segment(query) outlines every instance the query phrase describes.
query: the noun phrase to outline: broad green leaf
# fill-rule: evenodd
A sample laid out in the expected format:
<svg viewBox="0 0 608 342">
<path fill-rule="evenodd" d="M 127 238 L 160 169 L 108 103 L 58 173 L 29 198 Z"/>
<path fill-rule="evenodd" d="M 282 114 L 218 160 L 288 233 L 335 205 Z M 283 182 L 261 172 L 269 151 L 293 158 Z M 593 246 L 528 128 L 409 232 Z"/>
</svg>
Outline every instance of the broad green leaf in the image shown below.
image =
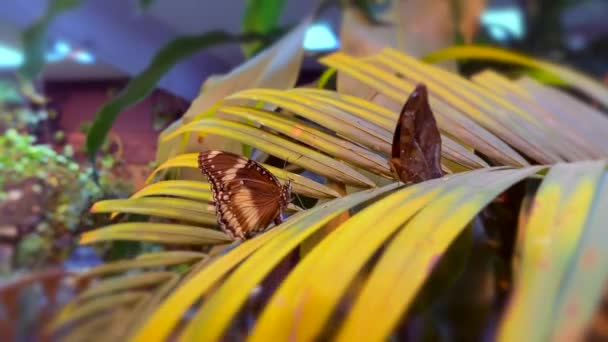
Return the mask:
<svg viewBox="0 0 608 342">
<path fill-rule="evenodd" d="M 245 9 L 242 20 L 242 31 L 245 33 L 257 32 L 258 33 L 268 33 L 274 30 L 278 25 L 282 10 L 285 4 L 285 0 L 247 0 Z M 250 57 L 256 54 L 260 49 L 264 48 L 264 44 L 260 42 L 244 43 L 242 49 L 246 57 Z"/>
<path fill-rule="evenodd" d="M 49 0 L 47 5 L 46 12 L 33 24 L 27 28 L 22 34 L 22 41 L 24 53 L 24 63 L 19 69 L 19 75 L 24 78 L 26 82 L 35 79 L 42 70 L 45 64 L 45 55 L 47 32 L 48 27 L 56 17 L 67 11 L 71 10 L 77 7 L 81 4 L 81 0 Z"/>
<path fill-rule="evenodd" d="M 512 341 L 521 338 L 529 340 L 540 340 L 549 339 L 554 331 L 558 310 L 562 316 L 561 320 L 569 318 L 570 310 L 577 314 L 577 302 L 563 302 L 572 292 L 564 294 L 562 285 L 568 278 L 568 272 L 576 272 L 574 268 L 577 252 L 581 239 L 589 228 L 588 219 L 596 193 L 606 166 L 606 161 L 588 161 L 569 164 L 558 164 L 551 168 L 534 198 L 530 215 L 522 228 L 521 264 L 517 266 L 518 272 L 515 278 L 513 294 L 498 333 L 499 341 Z M 597 298 L 601 297 L 602 289 L 596 289 L 597 292 L 588 294 Z M 601 287 L 605 279 L 595 278 L 596 286 Z M 594 310 L 588 307 L 583 317 L 589 317 Z"/>
<path fill-rule="evenodd" d="M 87 153 L 90 159 L 95 158 L 97 152 L 102 145 L 115 120 L 122 111 L 142 100 L 153 91 L 158 81 L 176 64 L 182 60 L 191 56 L 202 49 L 223 43 L 259 40 L 259 36 L 254 34 L 239 36 L 220 31 L 212 31 L 200 35 L 196 35 L 179 37 L 171 41 L 158 52 L 143 72 L 131 79 L 127 86 L 116 96 L 107 102 L 103 106 L 97 113 L 94 121 L 87 135 L 86 145 Z"/>
<path fill-rule="evenodd" d="M 395 236 L 387 246 L 356 299 L 337 337 L 337 341 L 368 340 L 385 340 L 397 324 L 404 313 L 413 302 L 416 294 L 420 289 L 437 261 L 453 241 L 481 209 L 499 194 L 518 181 L 539 171 L 544 167 L 529 167 L 524 169 L 498 170 L 480 174 L 476 177 L 460 178 L 461 182 L 455 181 L 452 187 L 446 189 L 433 201 L 418 212 Z M 399 292 L 399 296 L 386 295 Z M 379 314 L 370 316 L 372 312 Z"/>
<path fill-rule="evenodd" d="M 315 198 L 329 198 L 340 197 L 340 194 L 334 190 L 324 185 L 307 178 L 291 172 L 262 163 L 262 165 L 275 175 L 283 184 L 288 180 L 292 180 L 292 192 Z M 197 153 L 189 153 L 187 154 L 179 155 L 165 162 L 152 172 L 147 181 L 148 183 L 152 181 L 153 177 L 161 170 L 169 168 L 178 167 L 194 168 L 198 170 Z"/>
<path fill-rule="evenodd" d="M 506 50 L 493 47 L 479 46 L 454 46 L 431 53 L 422 59 L 432 64 L 444 60 L 457 59 L 473 59 L 492 60 L 505 63 L 520 65 L 534 69 L 538 69 L 546 73 L 552 74 L 580 90 L 591 97 L 597 100 L 608 108 L 608 89 L 599 82 L 567 67 L 535 59 L 521 54 Z"/>
<path fill-rule="evenodd" d="M 96 202 L 91 209 L 91 213 L 111 213 L 118 212 L 157 216 L 211 225 L 217 225 L 217 219 L 215 213 L 215 207 L 211 204 L 179 198 L 159 197 L 144 197 L 139 198 L 107 200 Z"/>
<path fill-rule="evenodd" d="M 228 294 L 226 286 L 234 286 L 236 282 L 241 282 L 240 290 L 229 296 L 230 301 L 221 306 L 227 310 L 223 314 L 214 313 L 215 317 L 221 320 L 222 326 L 214 324 L 204 324 L 205 327 L 212 327 L 211 334 L 216 336 L 223 331 L 230 318 L 251 289 L 290 249 L 289 246 L 300 242 L 315 231 L 321 228 L 325 223 L 349 208 L 395 188 L 397 184 L 378 189 L 358 192 L 345 197 L 339 198 L 301 213 L 292 216 L 279 226 L 243 243 L 221 256 L 184 282 L 173 294 L 168 297 L 142 328 L 134 338 L 135 341 L 147 341 L 151 338 L 158 339 L 163 339 L 169 335 L 184 313 L 205 293 L 237 265 L 247 258 L 245 262 L 239 266 L 240 274 L 232 273 L 230 283 L 224 283 L 219 292 L 215 292 L 211 304 L 215 306 Z M 210 318 L 203 316 L 193 320 L 190 325 L 196 334 L 196 328 L 201 326 L 198 322 Z M 257 265 L 250 263 L 260 259 L 262 263 Z M 255 253 L 259 248 L 263 248 L 263 253 Z M 247 280 L 243 283 L 243 274 Z M 253 254 L 256 258 L 249 257 Z"/>
<path fill-rule="evenodd" d="M 131 222 L 110 225 L 105 227 L 101 227 L 83 234 L 80 239 L 80 244 L 89 244 L 103 241 L 118 240 L 144 241 L 161 243 L 166 244 L 191 245 L 220 244 L 232 241 L 227 235 L 217 230 L 193 226 L 189 226 L 178 224 L 169 224 L 150 222 Z"/>
<path fill-rule="evenodd" d="M 451 96 L 451 100 L 467 109 L 472 111 L 466 115 L 446 102 L 444 98 L 434 94 L 434 90 L 429 88 L 431 95 L 430 101 L 440 130 L 457 138 L 473 148 L 487 155 L 505 165 L 521 166 L 528 165 L 527 161 L 504 142 L 479 125 L 472 119 L 467 116 L 474 114 L 476 119 L 485 120 L 486 123 L 490 124 L 481 112 L 457 97 Z M 398 103 L 402 103 L 414 89 L 415 83 L 398 77 L 364 60 L 358 60 L 341 53 L 335 53 L 320 59 L 320 62 L 357 79 L 362 83 L 370 86 Z"/>
<path fill-rule="evenodd" d="M 335 179 L 350 185 L 361 187 L 372 187 L 376 185 L 373 182 L 352 168 L 329 157 L 304 146 L 292 142 L 277 135 L 272 134 L 265 131 L 242 124 L 220 119 L 206 119 L 193 122 L 180 128 L 168 135 L 165 139 L 169 140 L 181 134 L 188 132 L 203 132 L 228 137 L 234 139 L 285 160 L 310 170 L 320 175 Z"/>
</svg>

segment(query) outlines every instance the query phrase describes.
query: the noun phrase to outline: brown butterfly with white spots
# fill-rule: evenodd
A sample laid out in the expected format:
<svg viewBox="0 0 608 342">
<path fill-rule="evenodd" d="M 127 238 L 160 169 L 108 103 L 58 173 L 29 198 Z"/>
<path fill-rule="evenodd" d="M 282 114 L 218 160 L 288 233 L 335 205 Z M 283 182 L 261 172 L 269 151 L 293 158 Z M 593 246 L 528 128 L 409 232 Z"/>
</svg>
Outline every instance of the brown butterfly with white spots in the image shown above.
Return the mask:
<svg viewBox="0 0 608 342">
<path fill-rule="evenodd" d="M 277 225 L 281 223 L 281 215 L 291 200 L 291 181 L 282 186 L 275 176 L 256 161 L 228 152 L 210 150 L 199 153 L 198 160 L 199 169 L 209 180 L 215 204 L 218 222 L 222 230 L 235 239 L 245 240 L 266 229 L 273 220 Z"/>
</svg>

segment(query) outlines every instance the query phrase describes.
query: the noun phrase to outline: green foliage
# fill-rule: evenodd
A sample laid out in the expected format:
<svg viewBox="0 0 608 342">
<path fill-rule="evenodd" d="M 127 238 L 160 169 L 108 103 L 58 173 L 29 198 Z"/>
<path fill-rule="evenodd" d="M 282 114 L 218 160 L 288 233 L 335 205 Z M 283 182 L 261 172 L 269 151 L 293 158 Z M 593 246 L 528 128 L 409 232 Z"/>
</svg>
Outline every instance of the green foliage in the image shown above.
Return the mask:
<svg viewBox="0 0 608 342">
<path fill-rule="evenodd" d="M 14 83 L 7 80 L 0 80 L 0 127 L 12 127 L 21 130 L 25 130 L 36 125 L 54 115 L 54 113 L 41 109 L 33 110 L 24 105 L 24 99 Z"/>
<path fill-rule="evenodd" d="M 105 103 L 103 107 L 96 113 L 96 117 L 87 136 L 86 147 L 89 158 L 93 160 L 103 143 L 115 120 L 122 111 L 142 100 L 153 91 L 157 83 L 174 65 L 198 52 L 203 49 L 219 44 L 231 42 L 243 42 L 267 39 L 265 35 L 254 34 L 234 35 L 221 31 L 212 31 L 203 34 L 179 37 L 170 42 L 159 51 L 144 71 L 132 79 L 126 87 L 117 96 Z"/>
<path fill-rule="evenodd" d="M 268 34 L 277 29 L 279 20 L 286 1 L 284 0 L 247 0 L 242 22 L 242 31 L 245 33 L 257 33 Z M 242 44 L 242 49 L 246 57 L 251 57 L 267 46 L 263 42 L 259 41 Z"/>
<path fill-rule="evenodd" d="M 16 260 L 18 266 L 33 266 L 34 261 L 38 262 L 50 253 L 55 241 L 63 234 L 72 234 L 84 227 L 89 227 L 100 223 L 87 212 L 92 202 L 108 197 L 108 192 L 114 196 L 125 196 L 132 190 L 129 182 L 115 179 L 111 171 L 115 161 L 111 160 L 102 163 L 100 182 L 101 188 L 91 180 L 92 168 L 83 168 L 72 159 L 73 149 L 71 145 L 66 145 L 61 153 L 56 152 L 50 145 L 36 144 L 34 136 L 19 133 L 11 127 L 0 138 L 0 201 L 5 200 L 10 196 L 7 187 L 16 187 L 18 193 L 26 193 L 23 184 L 33 183 L 31 190 L 43 199 L 45 207 L 40 211 L 41 220 L 19 243 Z"/>
<path fill-rule="evenodd" d="M 44 52 L 46 40 L 46 32 L 53 19 L 65 11 L 73 9 L 80 5 L 81 0 L 50 0 L 46 13 L 36 22 L 25 30 L 22 35 L 22 39 L 25 53 L 25 62 L 21 67 L 19 71 L 20 75 L 26 80 L 31 80 L 37 77 L 45 63 L 44 56 Z"/>
</svg>

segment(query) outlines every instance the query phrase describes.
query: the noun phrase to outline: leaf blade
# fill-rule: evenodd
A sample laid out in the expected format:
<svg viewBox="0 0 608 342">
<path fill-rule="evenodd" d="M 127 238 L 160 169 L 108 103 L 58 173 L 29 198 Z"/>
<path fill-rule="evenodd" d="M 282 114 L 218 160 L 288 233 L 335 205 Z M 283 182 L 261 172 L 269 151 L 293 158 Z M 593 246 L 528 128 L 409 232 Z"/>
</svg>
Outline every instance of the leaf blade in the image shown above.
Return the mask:
<svg viewBox="0 0 608 342">
<path fill-rule="evenodd" d="M 275 238 L 270 240 L 239 266 L 222 285 L 202 306 L 195 317 L 188 325 L 182 337 L 185 340 L 214 340 L 218 338 L 254 286 L 294 247 L 300 243 L 307 237 L 343 211 L 357 204 L 396 188 L 398 184 L 394 183 L 382 188 L 358 192 L 332 201 L 291 218 L 282 225 L 274 230 L 279 232 Z M 206 329 L 196 329 L 202 326 Z"/>
<path fill-rule="evenodd" d="M 171 41 L 159 50 L 145 70 L 133 78 L 117 96 L 105 103 L 96 114 L 92 125 L 87 135 L 86 144 L 86 149 L 89 159 L 93 160 L 111 128 L 113 123 L 123 110 L 139 102 L 152 92 L 156 84 L 164 74 L 170 70 L 175 64 L 201 50 L 222 43 L 244 41 L 260 38 L 256 36 L 237 36 L 221 31 L 212 31 L 200 35 L 196 35 L 179 37 Z"/>
<path fill-rule="evenodd" d="M 219 231 L 212 229 L 204 228 L 197 226 L 192 226 L 151 222 L 130 222 L 108 225 L 110 226 L 101 227 L 83 234 L 80 239 L 80 244 L 89 244 L 103 241 L 120 240 L 143 241 L 157 242 L 165 244 L 195 245 L 216 244 L 226 243 L 232 241 L 227 235 Z"/>
</svg>

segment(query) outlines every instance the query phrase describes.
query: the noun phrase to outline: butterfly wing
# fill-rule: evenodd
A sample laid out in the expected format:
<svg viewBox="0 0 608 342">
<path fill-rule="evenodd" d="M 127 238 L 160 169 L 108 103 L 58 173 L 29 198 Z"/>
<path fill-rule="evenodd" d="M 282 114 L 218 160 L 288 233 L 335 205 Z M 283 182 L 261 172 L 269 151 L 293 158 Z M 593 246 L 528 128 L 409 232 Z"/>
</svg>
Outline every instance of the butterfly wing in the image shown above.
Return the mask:
<svg viewBox="0 0 608 342">
<path fill-rule="evenodd" d="M 234 238 L 245 239 L 260 231 L 264 230 L 280 213 L 282 205 L 282 188 L 275 176 L 258 163 L 235 154 L 219 151 L 206 151 L 199 154 L 198 162 L 200 170 L 209 180 L 214 198 L 218 220 L 221 228 Z"/>
<path fill-rule="evenodd" d="M 400 179 L 406 183 L 415 183 L 442 176 L 441 165 L 441 139 L 434 116 L 429 104 L 427 91 L 425 85 L 419 84 L 406 102 L 400 114 L 393 139 L 392 151 L 390 163 Z"/>
</svg>

